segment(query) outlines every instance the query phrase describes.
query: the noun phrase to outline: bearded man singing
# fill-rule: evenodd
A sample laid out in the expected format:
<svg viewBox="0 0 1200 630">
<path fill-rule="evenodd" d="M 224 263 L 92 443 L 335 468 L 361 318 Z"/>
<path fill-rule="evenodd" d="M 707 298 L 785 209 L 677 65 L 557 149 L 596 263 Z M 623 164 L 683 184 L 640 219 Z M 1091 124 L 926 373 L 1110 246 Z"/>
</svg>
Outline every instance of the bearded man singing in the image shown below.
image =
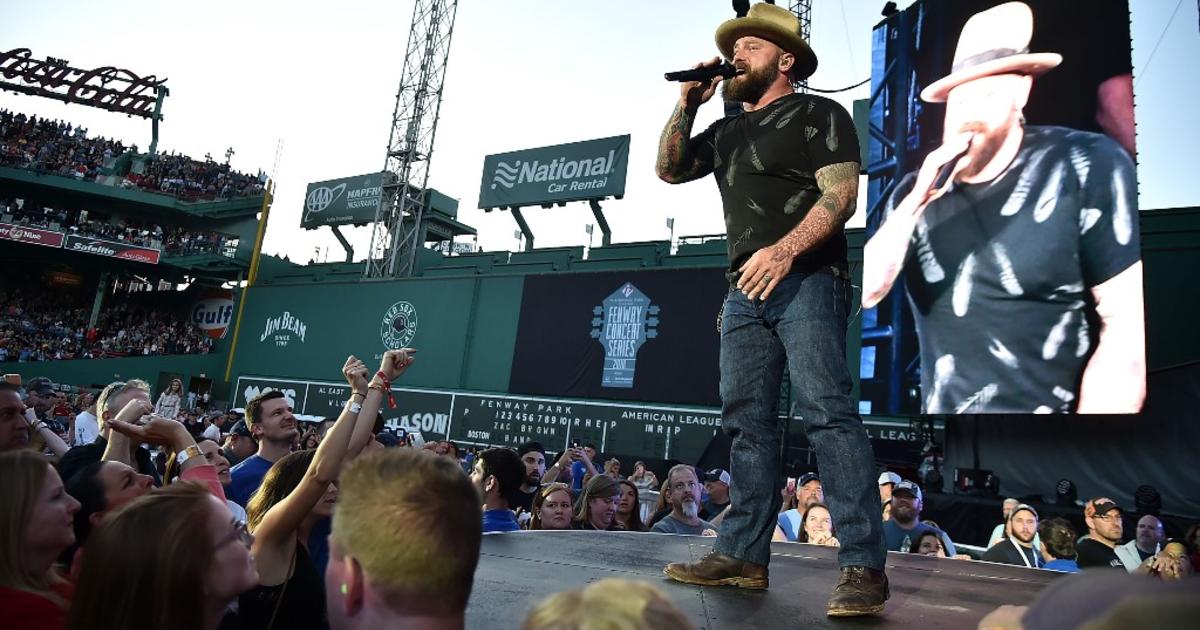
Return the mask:
<svg viewBox="0 0 1200 630">
<path fill-rule="evenodd" d="M 691 130 L 698 107 L 713 96 L 721 79 L 683 84 L 679 101 L 660 140 L 657 175 L 666 182 L 679 185 L 714 173 L 721 194 L 727 228 L 730 286 L 719 321 L 722 430 L 732 438 L 730 504 L 713 551 L 695 564 L 670 563 L 663 572 L 672 579 L 691 584 L 767 589 L 771 541 L 781 501 L 780 419 L 777 404 L 784 366 L 789 368 L 797 402 L 787 417 L 799 417 L 817 457 L 826 496 L 842 544 L 838 557 L 842 572 L 826 610 L 831 617 L 882 613 L 888 594 L 884 549 L 871 445 L 851 395 L 851 379 L 846 360 L 846 333 L 852 298 L 843 225 L 856 209 L 860 152 L 852 121 L 845 109 L 829 99 L 794 92 L 792 84 L 814 73 L 818 59 L 801 36 L 799 18 L 782 7 L 762 3 L 752 6 L 746 16 L 722 23 L 715 34 L 719 51 L 743 73 L 724 82 L 724 100 L 743 104 L 741 115 L 724 118 L 692 138 Z M 696 67 L 719 64 L 719 57 Z"/>
</svg>

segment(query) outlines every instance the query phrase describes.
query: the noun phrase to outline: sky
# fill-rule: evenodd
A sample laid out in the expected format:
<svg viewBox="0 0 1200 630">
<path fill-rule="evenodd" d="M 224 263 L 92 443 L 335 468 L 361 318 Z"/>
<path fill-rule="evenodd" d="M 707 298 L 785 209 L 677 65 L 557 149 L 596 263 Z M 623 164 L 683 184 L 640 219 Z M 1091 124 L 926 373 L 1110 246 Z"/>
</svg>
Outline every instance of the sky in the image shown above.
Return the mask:
<svg viewBox="0 0 1200 630">
<path fill-rule="evenodd" d="M 413 11 L 413 1 L 211 0 L 205 3 L 108 1 L 0 0 L 0 49 L 31 48 L 35 57 L 63 57 L 80 69 L 111 65 L 170 79 L 158 149 L 223 160 L 227 149 L 233 147 L 232 167 L 251 174 L 261 169 L 274 177 L 277 190 L 263 251 L 297 261 L 342 259 L 342 251 L 328 227 L 310 231 L 298 228 L 307 183 L 381 170 Z M 660 182 L 653 173 L 658 137 L 678 97 L 678 86 L 661 79 L 664 71 L 686 68 L 717 53 L 712 38 L 717 25 L 733 16 L 730 0 L 519 0 L 512 2 L 464 0 L 458 6 L 430 175 L 430 185 L 459 201 L 459 220 L 477 229 L 483 250 L 515 250 L 517 225 L 510 213 L 476 210 L 484 155 L 616 135 L 632 135 L 626 195 L 603 204 L 616 243 L 667 239 L 666 218 L 675 218 L 675 237 L 724 233 L 719 194 L 712 178 L 674 187 Z M 1197 3 L 1190 0 L 1130 0 L 1138 132 L 1140 201 L 1142 210 L 1199 205 L 1200 195 L 1192 185 L 1200 118 L 1194 115 L 1200 96 L 1194 65 L 1200 58 Z M 820 64 L 809 85 L 832 89 L 858 83 L 869 76 L 871 31 L 880 19 L 881 0 L 813 0 L 811 43 Z M 82 123 L 92 133 L 149 146 L 149 121 L 37 97 L 0 92 L 0 107 Z M 530 208 L 524 212 L 540 247 L 588 244 L 585 225 L 595 221 L 586 202 L 553 209 Z M 368 248 L 370 227 L 345 229 L 361 260 Z M 697 131 L 722 115 L 718 97 L 699 111 Z M 853 100 L 869 96 L 867 85 L 832 97 L 849 109 Z M 850 227 L 863 225 L 865 192 Z"/>
</svg>

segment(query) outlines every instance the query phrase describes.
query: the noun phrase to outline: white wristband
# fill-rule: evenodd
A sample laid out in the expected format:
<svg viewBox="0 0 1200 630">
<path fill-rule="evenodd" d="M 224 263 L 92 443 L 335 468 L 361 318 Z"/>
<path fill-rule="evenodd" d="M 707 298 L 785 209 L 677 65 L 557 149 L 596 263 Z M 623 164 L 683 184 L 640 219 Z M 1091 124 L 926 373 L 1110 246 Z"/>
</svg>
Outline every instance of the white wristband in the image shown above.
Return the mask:
<svg viewBox="0 0 1200 630">
<path fill-rule="evenodd" d="M 360 412 L 362 408 L 361 404 L 352 400 L 348 401 L 348 407 L 350 412 L 356 414 Z"/>
</svg>

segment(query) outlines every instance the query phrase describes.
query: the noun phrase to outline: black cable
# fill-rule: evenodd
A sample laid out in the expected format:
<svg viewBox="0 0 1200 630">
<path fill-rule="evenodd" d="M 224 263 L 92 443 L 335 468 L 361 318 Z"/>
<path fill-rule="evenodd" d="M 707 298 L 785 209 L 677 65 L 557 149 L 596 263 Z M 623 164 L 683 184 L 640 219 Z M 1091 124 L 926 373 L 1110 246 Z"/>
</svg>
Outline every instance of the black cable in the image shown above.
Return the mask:
<svg viewBox="0 0 1200 630">
<path fill-rule="evenodd" d="M 848 91 L 861 86 L 869 82 L 871 80 L 869 76 L 868 78 L 862 81 L 853 85 L 839 89 L 822 89 L 810 87 L 803 88 L 807 90 L 807 91 L 821 93 L 838 93 Z"/>
</svg>

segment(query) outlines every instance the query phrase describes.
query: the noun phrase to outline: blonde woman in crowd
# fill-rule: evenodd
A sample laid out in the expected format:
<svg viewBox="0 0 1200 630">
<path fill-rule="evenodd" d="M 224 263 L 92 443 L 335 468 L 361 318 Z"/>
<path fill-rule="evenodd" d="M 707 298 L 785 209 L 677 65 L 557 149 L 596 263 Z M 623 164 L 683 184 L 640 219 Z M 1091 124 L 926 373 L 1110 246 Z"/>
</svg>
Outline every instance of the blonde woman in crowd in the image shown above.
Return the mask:
<svg viewBox="0 0 1200 630">
<path fill-rule="evenodd" d="M 42 454 L 29 450 L 16 450 L 0 454 L 0 549 L 0 609 L 4 627 L 55 630 L 63 626 L 72 597 L 71 586 L 55 566 L 55 561 L 75 540 L 72 519 L 80 504 L 65 492 L 59 475 Z"/>
<path fill-rule="evenodd" d="M 619 628 L 623 630 L 694 630 L 695 626 L 659 589 L 648 583 L 619 579 L 605 579 L 584 588 L 555 594 L 541 602 L 530 614 L 522 627 L 523 630 L 582 630 L 586 628 Z"/>
</svg>

